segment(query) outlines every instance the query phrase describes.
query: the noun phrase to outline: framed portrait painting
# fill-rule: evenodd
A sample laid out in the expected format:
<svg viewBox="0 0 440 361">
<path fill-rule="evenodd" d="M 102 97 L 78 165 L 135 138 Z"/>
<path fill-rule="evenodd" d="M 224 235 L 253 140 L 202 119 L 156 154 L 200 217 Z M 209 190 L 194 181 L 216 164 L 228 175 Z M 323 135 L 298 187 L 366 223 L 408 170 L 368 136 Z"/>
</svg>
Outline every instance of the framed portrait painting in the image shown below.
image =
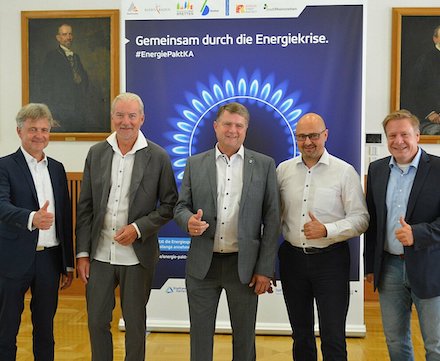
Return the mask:
<svg viewBox="0 0 440 361">
<path fill-rule="evenodd" d="M 420 119 L 421 143 L 440 143 L 440 8 L 393 8 L 392 15 L 392 56 L 391 79 L 391 110 L 406 109 L 410 111 Z"/>
<path fill-rule="evenodd" d="M 51 130 L 51 140 L 79 141 L 84 140 L 102 140 L 111 133 L 110 111 L 111 101 L 119 92 L 119 10 L 86 10 L 72 11 L 25 11 L 21 12 L 22 30 L 22 102 L 46 103 L 58 125 Z"/>
</svg>

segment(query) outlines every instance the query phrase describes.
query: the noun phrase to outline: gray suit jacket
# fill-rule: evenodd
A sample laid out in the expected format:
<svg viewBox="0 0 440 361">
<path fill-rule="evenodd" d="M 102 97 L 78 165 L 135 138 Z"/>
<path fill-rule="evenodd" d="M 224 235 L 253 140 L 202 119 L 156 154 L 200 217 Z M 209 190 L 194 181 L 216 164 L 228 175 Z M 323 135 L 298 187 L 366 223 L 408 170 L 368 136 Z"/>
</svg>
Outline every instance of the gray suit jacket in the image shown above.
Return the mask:
<svg viewBox="0 0 440 361">
<path fill-rule="evenodd" d="M 136 152 L 130 188 L 128 224 L 135 222 L 141 233 L 141 238 L 136 240 L 133 244 L 134 250 L 141 264 L 145 267 L 153 265 L 157 262 L 159 254 L 158 239 L 158 230 L 173 217 L 173 209 L 177 199 L 177 190 L 171 164 L 166 151 L 154 143 L 148 140 L 148 147 Z M 76 253 L 88 252 L 92 261 L 95 254 L 106 211 L 111 184 L 111 170 L 113 154 L 113 149 L 106 140 L 91 147 L 86 160 L 77 212 L 76 239 Z"/>
<path fill-rule="evenodd" d="M 274 160 L 268 156 L 246 149 L 244 153 L 243 186 L 239 212 L 239 218 L 238 241 L 239 245 L 238 262 L 238 270 L 241 283 L 248 284 L 254 273 L 274 277 L 276 251 L 278 246 L 278 238 L 280 230 L 280 217 L 279 198 Z M 174 214 L 175 220 L 186 233 L 189 218 L 199 209 L 203 210 L 203 219 L 209 223 L 208 229 L 200 236 L 192 238 L 186 265 L 186 273 L 198 279 L 204 279 L 209 269 L 212 258 L 217 216 L 217 186 L 215 149 L 188 158 L 178 201 Z"/>
</svg>

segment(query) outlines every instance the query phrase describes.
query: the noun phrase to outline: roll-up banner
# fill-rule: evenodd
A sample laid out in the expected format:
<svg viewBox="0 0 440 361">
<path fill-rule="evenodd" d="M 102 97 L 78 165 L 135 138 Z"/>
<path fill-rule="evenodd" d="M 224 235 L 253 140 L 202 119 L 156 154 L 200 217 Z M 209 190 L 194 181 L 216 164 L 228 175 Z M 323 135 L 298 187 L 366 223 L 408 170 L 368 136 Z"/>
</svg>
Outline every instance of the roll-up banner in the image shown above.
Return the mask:
<svg viewBox="0 0 440 361">
<path fill-rule="evenodd" d="M 140 95 L 144 101 L 146 119 L 142 129 L 146 137 L 164 147 L 170 155 L 177 182 L 180 186 L 187 157 L 213 148 L 216 142 L 212 124 L 219 106 L 232 101 L 243 103 L 250 110 L 251 119 L 244 146 L 274 157 L 277 164 L 298 154 L 294 133 L 297 121 L 305 112 L 315 112 L 323 116 L 330 132 L 326 147 L 330 153 L 352 164 L 361 175 L 363 167 L 362 160 L 363 138 L 364 40 L 365 5 L 363 1 L 351 2 L 261 1 L 202 0 L 198 1 L 166 0 L 155 1 L 139 0 L 121 0 L 122 34 L 121 57 L 126 90 Z M 147 326 L 150 331 L 189 331 L 189 320 L 185 284 L 185 262 L 191 239 L 172 221 L 160 231 L 160 256 L 150 300 L 147 309 Z M 350 240 L 351 256 L 351 296 L 347 322 L 347 335 L 364 336 L 362 243 L 357 238 Z M 291 334 L 282 292 L 282 284 L 278 282 L 274 293 L 260 296 L 257 318 L 257 332 L 261 334 Z M 221 296 L 217 320 L 217 332 L 231 332 L 225 295 Z"/>
</svg>

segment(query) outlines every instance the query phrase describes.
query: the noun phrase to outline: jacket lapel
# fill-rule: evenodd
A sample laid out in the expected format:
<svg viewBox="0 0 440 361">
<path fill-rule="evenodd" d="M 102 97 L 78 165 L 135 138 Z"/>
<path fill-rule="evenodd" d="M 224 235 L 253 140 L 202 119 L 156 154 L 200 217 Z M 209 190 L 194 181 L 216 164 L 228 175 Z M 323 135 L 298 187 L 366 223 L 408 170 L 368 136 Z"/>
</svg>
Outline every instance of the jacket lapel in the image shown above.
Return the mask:
<svg viewBox="0 0 440 361">
<path fill-rule="evenodd" d="M 418 167 L 412 188 L 409 197 L 406 215 L 406 220 L 410 219 L 416 203 L 416 201 L 425 181 L 425 180 L 429 173 L 431 167 L 429 161 L 429 157 L 422 149 L 422 152 Z"/>
<path fill-rule="evenodd" d="M 34 182 L 32 176 L 25 158 L 21 150 L 20 149 L 15 153 L 14 158 L 17 163 L 22 170 L 25 179 L 29 185 L 30 189 L 32 190 L 32 194 L 37 205 L 39 206 L 39 204 L 36 190 Z"/>
<path fill-rule="evenodd" d="M 100 174 L 103 180 L 102 194 L 101 201 L 101 209 L 106 209 L 111 185 L 111 174 L 113 155 L 113 151 L 109 143 L 102 155 L 100 159 L 100 165 L 101 169 Z"/>
<path fill-rule="evenodd" d="M 213 198 L 215 209 L 217 208 L 217 172 L 216 168 L 215 149 L 214 149 L 209 152 L 207 157 L 206 159 L 205 166 L 207 167 L 208 173 L 208 180 L 211 191 L 212 196 Z"/>
<path fill-rule="evenodd" d="M 151 156 L 149 147 L 138 150 L 135 154 L 135 160 L 133 166 L 131 181 L 129 195 L 129 203 L 130 207 L 133 204 L 137 190 L 144 176 L 145 169 L 148 169 L 148 164 L 150 160 Z"/>
<path fill-rule="evenodd" d="M 244 151 L 243 178 L 243 185 L 241 198 L 240 203 L 240 208 L 243 209 L 245 202 L 247 198 L 247 195 L 252 178 L 255 160 L 251 155 L 250 157 L 246 149 Z"/>
</svg>

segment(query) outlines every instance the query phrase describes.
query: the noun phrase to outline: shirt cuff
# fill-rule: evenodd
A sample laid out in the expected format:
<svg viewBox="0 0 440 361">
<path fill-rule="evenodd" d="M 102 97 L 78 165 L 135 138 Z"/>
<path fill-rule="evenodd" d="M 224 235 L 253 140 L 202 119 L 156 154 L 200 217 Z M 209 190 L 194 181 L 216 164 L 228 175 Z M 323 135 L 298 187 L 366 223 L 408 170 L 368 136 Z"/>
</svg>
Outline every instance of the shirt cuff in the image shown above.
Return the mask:
<svg viewBox="0 0 440 361">
<path fill-rule="evenodd" d="M 29 231 L 32 231 L 36 228 L 33 225 L 33 219 L 36 212 L 37 211 L 32 211 L 29 215 L 27 227 Z"/>
<path fill-rule="evenodd" d="M 326 238 L 332 238 L 336 236 L 337 236 L 338 230 L 336 224 L 332 223 L 328 223 L 330 224 L 324 224 L 324 226 L 326 229 L 327 230 L 327 234 Z"/>
<path fill-rule="evenodd" d="M 134 227 L 137 233 L 138 237 L 137 237 L 138 239 L 141 238 L 141 233 L 136 223 L 134 221 L 132 224 Z"/>
<path fill-rule="evenodd" d="M 66 267 L 66 271 L 69 272 L 74 272 L 74 268 L 70 267 Z"/>
<path fill-rule="evenodd" d="M 89 253 L 87 252 L 79 252 L 76 256 L 76 258 L 82 258 L 89 257 Z"/>
</svg>

